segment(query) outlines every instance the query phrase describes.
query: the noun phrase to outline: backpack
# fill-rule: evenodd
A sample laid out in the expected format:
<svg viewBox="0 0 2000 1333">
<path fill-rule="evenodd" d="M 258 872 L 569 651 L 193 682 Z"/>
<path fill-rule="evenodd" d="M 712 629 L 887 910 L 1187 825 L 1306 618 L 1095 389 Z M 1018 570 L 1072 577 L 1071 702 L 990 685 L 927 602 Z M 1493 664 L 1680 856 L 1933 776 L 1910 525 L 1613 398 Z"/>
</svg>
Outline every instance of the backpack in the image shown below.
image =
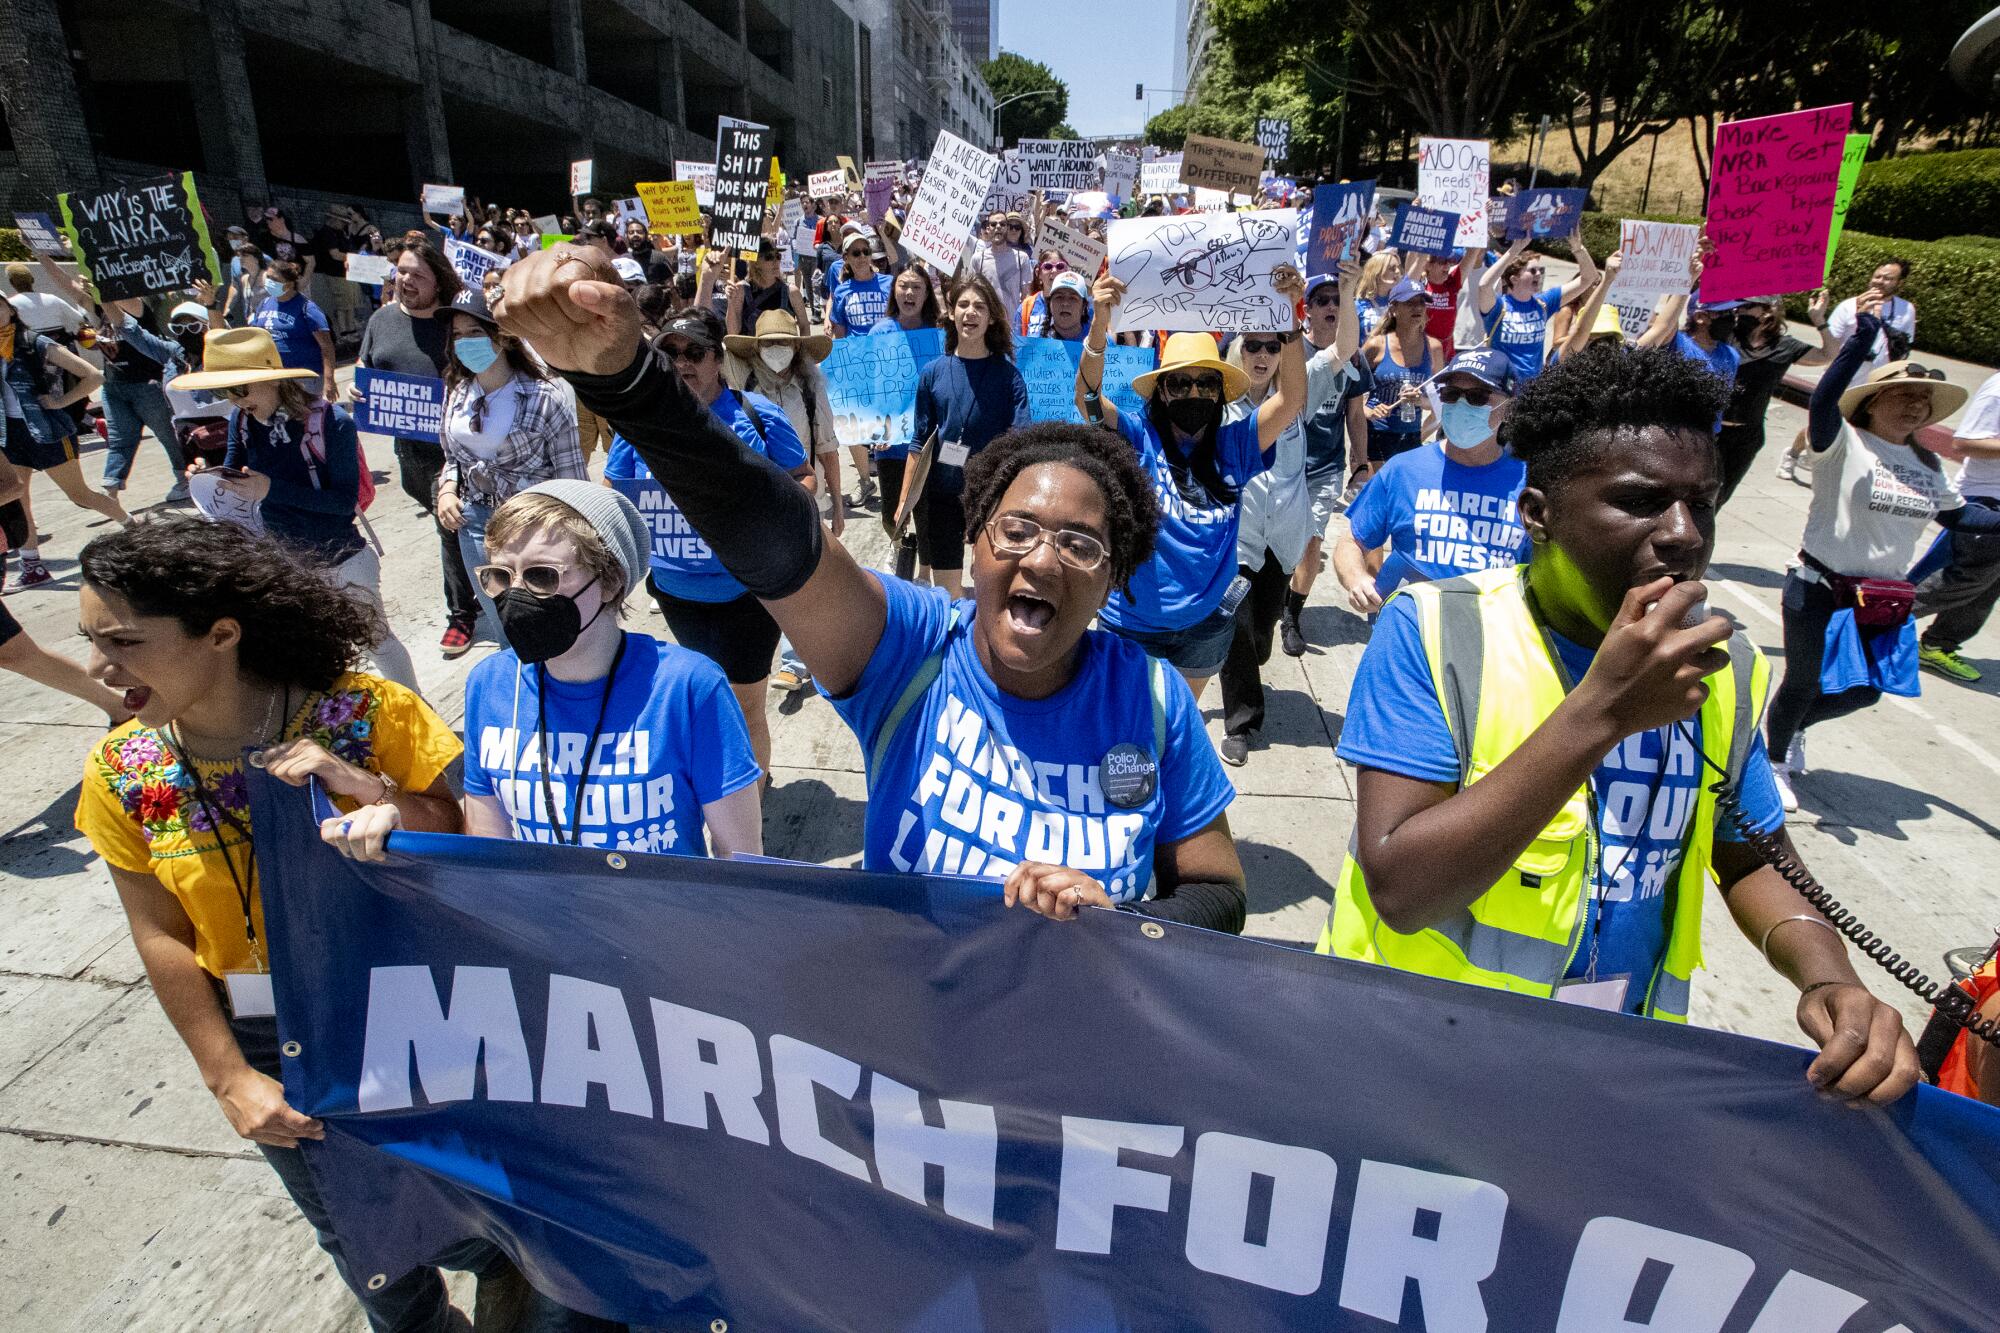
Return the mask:
<svg viewBox="0 0 2000 1333">
<path fill-rule="evenodd" d="M 325 420 L 331 404 L 323 399 L 314 403 L 307 417 L 301 447 L 314 488 L 320 490 L 319 465 L 326 461 Z M 356 441 L 358 477 L 357 498 L 357 513 L 367 511 L 376 496 L 375 483 L 357 432 Z M 239 437 L 242 409 L 230 414 L 228 429 L 228 443 L 232 448 Z"/>
</svg>

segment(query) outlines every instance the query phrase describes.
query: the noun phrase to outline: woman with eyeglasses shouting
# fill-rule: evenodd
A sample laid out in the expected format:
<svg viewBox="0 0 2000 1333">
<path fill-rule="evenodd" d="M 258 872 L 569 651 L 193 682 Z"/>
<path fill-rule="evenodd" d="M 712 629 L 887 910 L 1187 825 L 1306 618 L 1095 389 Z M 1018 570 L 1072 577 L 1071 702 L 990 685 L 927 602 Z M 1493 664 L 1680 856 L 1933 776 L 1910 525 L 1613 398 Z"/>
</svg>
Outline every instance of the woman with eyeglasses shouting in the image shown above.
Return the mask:
<svg viewBox="0 0 2000 1333">
<path fill-rule="evenodd" d="M 1306 359 L 1296 317 L 1304 282 L 1293 268 L 1281 265 L 1272 272 L 1273 291 L 1285 304 L 1290 335 L 1279 358 L 1274 389 L 1253 414 L 1226 421 L 1223 407 L 1246 393 L 1249 380 L 1242 370 L 1219 359 L 1214 338 L 1207 333 L 1174 333 L 1167 339 L 1158 369 L 1134 377 L 1132 387 L 1147 404 L 1142 415 L 1132 415 L 1103 402 L 1104 346 L 1126 286 L 1108 273 L 1098 279 L 1094 292 L 1097 317 L 1077 369 L 1076 400 L 1084 419 L 1117 429 L 1131 447 L 1151 480 L 1162 518 L 1153 557 L 1110 600 L 1099 617 L 1104 626 L 1170 663 L 1186 679 L 1198 703 L 1208 679 L 1222 669 L 1234 635 L 1236 611 L 1250 584 L 1237 573 L 1236 547 L 1244 486 L 1270 466 L 1278 439 L 1299 416 L 1307 398 Z"/>
<path fill-rule="evenodd" d="M 1185 687 L 1124 639 L 1087 628 L 1115 590 L 1148 561 L 1159 516 L 1131 448 L 1089 428 L 1047 422 L 1003 435 L 969 463 L 964 498 L 974 597 L 964 601 L 862 568 L 841 545 L 826 543 L 811 499 L 777 466 L 722 427 L 658 355 L 640 345 L 636 310 L 605 264 L 557 248 L 508 270 L 498 316 L 574 382 L 582 399 L 616 423 L 721 562 L 768 607 L 860 741 L 869 782 L 865 863 L 870 869 L 954 873 L 990 880 L 1006 902 L 1066 920 L 1081 906 L 1131 903 L 1141 912 L 1237 931 L 1245 918 L 1242 872 L 1223 812 L 1233 795 Z"/>
<path fill-rule="evenodd" d="M 1808 442 L 1815 455 L 1812 496 L 1798 558 L 1788 573 L 1782 596 L 1785 673 L 1767 713 L 1767 749 L 1786 811 L 1798 808 L 1793 779 L 1806 770 L 1802 735 L 1809 726 L 1871 706 L 1884 693 L 1918 695 L 1918 648 L 1913 620 L 1915 586 L 1907 580 L 1920 542 L 1926 539 L 1930 522 L 1956 533 L 2000 532 L 2000 509 L 1967 504 L 1935 453 L 1918 441 L 1918 432 L 1962 407 L 1968 391 L 1944 380 L 1943 372 L 1902 360 L 1879 367 L 1861 385 L 1850 387 L 1882 332 L 1885 295 L 1873 290 L 1857 298 L 1856 327 L 1816 385 L 1809 407 Z"/>
<path fill-rule="evenodd" d="M 1598 279 L 1597 265 L 1577 233 L 1568 238 L 1579 269 L 1577 275 L 1559 288 L 1541 289 L 1546 269 L 1540 254 L 1527 254 L 1528 237 L 1520 237 L 1480 277 L 1476 294 L 1478 312 L 1485 322 L 1489 345 L 1505 354 L 1512 363 L 1517 383 L 1523 385 L 1543 371 L 1548 327 L 1555 312 L 1590 289 Z"/>
<path fill-rule="evenodd" d="M 271 335 L 259 327 L 210 331 L 204 342 L 203 370 L 180 375 L 174 383 L 184 390 L 210 390 L 231 401 L 226 450 L 214 498 L 204 506 L 209 512 L 267 533 L 333 573 L 338 583 L 359 595 L 372 609 L 380 636 L 370 650 L 379 674 L 414 692 L 419 689 L 411 656 L 384 618 L 380 589 L 381 567 L 377 550 L 363 538 L 357 524 L 362 469 L 356 428 L 347 411 L 317 395 L 319 376 L 310 370 L 283 366 Z M 209 470 L 198 457 L 187 467 L 190 479 Z"/>
</svg>

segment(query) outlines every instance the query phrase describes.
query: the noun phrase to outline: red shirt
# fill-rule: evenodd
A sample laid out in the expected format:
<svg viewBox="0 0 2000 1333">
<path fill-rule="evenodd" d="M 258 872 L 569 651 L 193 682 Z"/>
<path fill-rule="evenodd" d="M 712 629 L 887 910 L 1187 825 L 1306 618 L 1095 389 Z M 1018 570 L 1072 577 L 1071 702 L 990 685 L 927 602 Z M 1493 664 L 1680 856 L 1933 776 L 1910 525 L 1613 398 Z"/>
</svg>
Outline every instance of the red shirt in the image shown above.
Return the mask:
<svg viewBox="0 0 2000 1333">
<path fill-rule="evenodd" d="M 1977 1100 L 1982 1096 L 1971 1075 L 1966 1057 L 1967 1045 L 1974 1038 L 1962 1030 L 1939 1071 L 1938 1087 Z M 1962 988 L 1970 990 L 1976 1006 L 1983 1006 L 2000 988 L 2000 977 L 1996 977 L 1996 963 L 1990 960 L 1981 971 L 1962 983 Z"/>
<path fill-rule="evenodd" d="M 1447 361 L 1454 355 L 1453 337 L 1462 282 L 1461 266 L 1453 265 L 1446 283 L 1440 285 L 1426 282 L 1427 320 L 1426 333 L 1440 341 Z"/>
</svg>

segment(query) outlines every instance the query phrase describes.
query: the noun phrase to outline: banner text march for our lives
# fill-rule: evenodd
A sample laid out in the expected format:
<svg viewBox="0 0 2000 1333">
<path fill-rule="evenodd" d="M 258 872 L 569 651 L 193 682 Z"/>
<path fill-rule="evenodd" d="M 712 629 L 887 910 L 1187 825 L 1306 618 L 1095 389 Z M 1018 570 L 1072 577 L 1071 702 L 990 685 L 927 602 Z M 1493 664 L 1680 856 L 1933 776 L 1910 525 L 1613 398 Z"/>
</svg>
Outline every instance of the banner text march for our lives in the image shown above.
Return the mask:
<svg viewBox="0 0 2000 1333">
<path fill-rule="evenodd" d="M 355 414 L 355 426 L 359 431 L 407 439 L 438 442 L 445 403 L 445 386 L 442 379 L 357 367 L 355 371 L 355 387 L 361 399 Z"/>
<path fill-rule="evenodd" d="M 586 1314 L 633 1323 L 822 1330 L 1383 1329 L 1450 1329 L 1800 1333 L 1988 1328 L 2000 1261 L 1990 1204 L 2000 1186 L 2000 1111 L 1924 1087 L 1891 1108 L 1858 1108 L 1821 1097 L 1804 1080 L 1808 1051 L 1423 978 L 1106 910 L 1063 924 L 1000 906 L 997 883 L 396 833 L 386 865 L 346 862 L 317 838 L 323 800 L 249 772 L 288 1102 L 326 1127 L 304 1150 L 358 1284 L 388 1282 L 467 1236 L 496 1239 L 546 1295 Z"/>
<path fill-rule="evenodd" d="M 1713 247 L 1701 274 L 1701 299 L 1715 301 L 1814 289 L 1824 281 L 1832 218 L 1853 107 L 1843 104 L 1726 123 L 1716 128 L 1706 215 L 1706 234 Z"/>
</svg>

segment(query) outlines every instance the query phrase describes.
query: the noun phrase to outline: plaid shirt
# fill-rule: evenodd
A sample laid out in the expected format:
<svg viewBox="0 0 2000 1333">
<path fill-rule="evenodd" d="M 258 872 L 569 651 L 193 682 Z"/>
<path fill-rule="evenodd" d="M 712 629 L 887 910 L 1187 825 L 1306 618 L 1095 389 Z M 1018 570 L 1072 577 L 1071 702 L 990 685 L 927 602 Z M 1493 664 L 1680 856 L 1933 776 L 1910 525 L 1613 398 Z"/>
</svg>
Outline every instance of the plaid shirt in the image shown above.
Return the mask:
<svg viewBox="0 0 2000 1333">
<path fill-rule="evenodd" d="M 517 374 L 500 392 L 513 396 L 514 416 L 504 441 L 493 460 L 481 459 L 468 448 L 464 434 L 486 409 L 486 393 L 474 379 L 463 380 L 449 394 L 439 439 L 447 457 L 439 477 L 439 486 L 454 484 L 462 501 L 496 507 L 530 485 L 554 478 L 585 479 L 586 471 L 575 411 L 556 383 Z"/>
</svg>

